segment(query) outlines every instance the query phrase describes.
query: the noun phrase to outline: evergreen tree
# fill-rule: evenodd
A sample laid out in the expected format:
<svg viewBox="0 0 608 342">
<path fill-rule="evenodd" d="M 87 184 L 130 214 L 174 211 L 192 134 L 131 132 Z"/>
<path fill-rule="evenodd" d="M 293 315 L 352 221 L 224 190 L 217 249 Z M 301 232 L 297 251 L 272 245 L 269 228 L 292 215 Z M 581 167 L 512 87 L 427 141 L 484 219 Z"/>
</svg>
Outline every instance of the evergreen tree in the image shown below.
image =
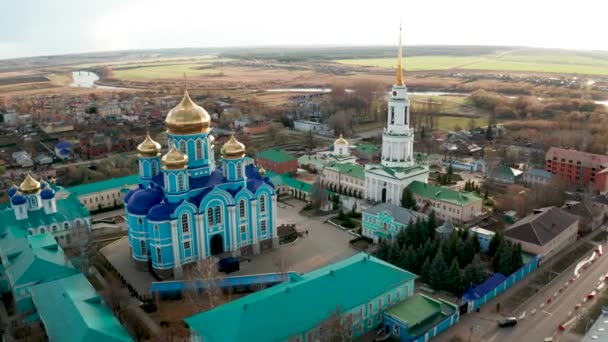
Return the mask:
<svg viewBox="0 0 608 342">
<path fill-rule="evenodd" d="M 486 200 L 488 199 L 488 189 L 486 188 L 484 192 L 484 196 L 483 199 Z"/>
<path fill-rule="evenodd" d="M 433 209 L 429 214 L 425 224 L 427 232 L 427 237 L 430 239 L 435 239 L 436 229 L 438 225 L 436 217 L 436 213 Z"/>
<path fill-rule="evenodd" d="M 489 124 L 486 129 L 485 135 L 487 140 L 490 141 L 494 140 L 493 139 L 493 135 L 491 125 Z"/>
<path fill-rule="evenodd" d="M 403 190 L 401 200 L 401 206 L 408 209 L 416 210 L 416 203 L 412 190 L 408 187 L 407 187 Z"/>
<path fill-rule="evenodd" d="M 466 289 L 473 285 L 477 285 L 483 282 L 486 278 L 486 273 L 484 269 L 483 265 L 478 255 L 476 255 L 471 263 L 465 267 L 464 271 L 463 280 L 463 284 Z"/>
<path fill-rule="evenodd" d="M 474 245 L 475 253 L 479 253 L 481 250 L 481 246 L 478 234 L 476 233 L 478 232 L 474 232 L 472 236 L 473 243 Z"/>
<path fill-rule="evenodd" d="M 345 215 L 343 211 L 341 210 L 339 210 L 337 217 L 338 220 L 343 221 L 345 219 Z"/>
<path fill-rule="evenodd" d="M 408 238 L 407 233 L 407 227 L 404 229 L 400 229 L 395 236 L 395 238 L 394 239 L 398 246 L 401 248 L 407 247 Z"/>
<path fill-rule="evenodd" d="M 414 258 L 415 262 L 414 263 L 414 273 L 422 276 L 422 272 L 424 264 L 426 257 L 423 249 L 421 248 L 416 248 L 412 247 L 415 251 Z M 429 264 L 430 266 L 430 262 L 429 260 Z"/>
<path fill-rule="evenodd" d="M 446 290 L 456 295 L 460 295 L 462 279 L 458 261 L 453 259 L 451 265 L 446 275 Z"/>
<path fill-rule="evenodd" d="M 460 265 L 463 267 L 471 263 L 476 254 L 475 249 L 475 245 L 473 241 L 474 239 L 470 236 L 464 243 L 463 251 L 462 255 L 463 255 L 462 259 L 459 259 Z"/>
<path fill-rule="evenodd" d="M 488 254 L 490 257 L 494 257 L 499 247 L 502 243 L 503 239 L 503 237 L 501 232 L 497 231 L 490 241 L 489 243 L 488 250 Z"/>
<path fill-rule="evenodd" d="M 429 284 L 429 278 L 430 268 L 431 266 L 430 259 L 427 257 L 421 267 L 421 272 L 417 272 L 421 275 L 421 280 L 425 283 Z"/>
<path fill-rule="evenodd" d="M 427 277 L 428 277 L 428 282 L 431 287 L 436 290 L 444 290 L 446 287 L 446 278 L 447 266 L 443 257 L 442 253 L 437 253 L 434 258 L 430 266 Z"/>
<path fill-rule="evenodd" d="M 390 245 L 389 240 L 385 239 L 380 239 L 376 253 L 376 257 L 377 257 L 382 260 L 387 261 L 388 259 L 388 252 L 390 248 Z"/>
<path fill-rule="evenodd" d="M 409 246 L 405 251 L 403 263 L 403 268 L 411 272 L 415 273 L 416 265 L 416 253 L 413 248 L 412 246 Z"/>
<path fill-rule="evenodd" d="M 462 229 L 458 231 L 462 240 L 465 241 L 466 241 L 470 234 L 469 230 L 467 229 Z"/>
<path fill-rule="evenodd" d="M 433 245 L 431 241 L 432 240 L 427 240 L 422 248 L 423 254 L 425 258 L 428 257 L 432 260 L 432 259 L 435 255 L 435 253 L 433 249 Z"/>
<path fill-rule="evenodd" d="M 387 262 L 388 262 L 394 265 L 398 265 L 400 263 L 399 259 L 400 255 L 400 251 L 397 245 L 394 241 L 391 241 L 390 247 L 388 251 L 388 253 Z"/>
<path fill-rule="evenodd" d="M 498 267 L 495 271 L 502 273 L 507 276 L 514 272 L 513 268 L 512 270 L 513 264 L 512 258 L 513 254 L 513 247 L 509 244 L 504 244 L 504 249 L 499 253 L 498 263 Z"/>
<path fill-rule="evenodd" d="M 450 163 L 447 170 L 447 175 L 449 176 L 453 175 L 453 167 L 451 163 Z"/>
<path fill-rule="evenodd" d="M 513 271 L 516 271 L 524 265 L 523 259 L 522 248 L 521 244 L 519 243 L 518 243 L 513 250 L 512 260 L 513 266 Z"/>
</svg>

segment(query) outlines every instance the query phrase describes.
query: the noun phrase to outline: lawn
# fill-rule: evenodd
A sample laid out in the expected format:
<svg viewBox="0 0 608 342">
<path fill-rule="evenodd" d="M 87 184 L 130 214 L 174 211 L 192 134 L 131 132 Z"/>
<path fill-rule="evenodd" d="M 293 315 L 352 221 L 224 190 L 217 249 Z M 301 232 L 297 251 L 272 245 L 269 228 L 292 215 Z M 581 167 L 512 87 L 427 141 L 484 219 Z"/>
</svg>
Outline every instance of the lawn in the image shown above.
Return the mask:
<svg viewBox="0 0 608 342">
<path fill-rule="evenodd" d="M 438 128 L 442 130 L 447 130 L 451 131 L 455 130 L 455 128 L 459 127 L 462 129 L 468 129 L 471 118 L 462 117 L 446 116 L 440 116 L 438 120 Z M 474 123 L 474 127 L 484 127 L 488 125 L 488 118 L 478 118 L 472 117 Z"/>
<path fill-rule="evenodd" d="M 608 58 L 603 55 L 589 55 L 572 51 L 540 51 L 522 50 L 498 55 L 468 56 L 442 56 L 434 55 L 409 57 L 405 57 L 405 69 L 410 71 L 427 70 L 466 69 L 493 70 L 538 72 L 592 74 L 599 75 L 608 75 Z M 370 59 L 346 59 L 336 60 L 336 62 L 346 64 L 392 68 L 396 68 L 396 58 L 374 58 Z"/>
<path fill-rule="evenodd" d="M 203 62 L 190 62 L 188 63 L 167 64 L 157 65 L 144 65 L 126 69 L 118 70 L 113 70 L 113 77 L 126 80 L 143 80 L 162 79 L 183 77 L 184 73 L 188 76 L 201 75 L 218 71 L 208 68 L 212 64 Z"/>
</svg>

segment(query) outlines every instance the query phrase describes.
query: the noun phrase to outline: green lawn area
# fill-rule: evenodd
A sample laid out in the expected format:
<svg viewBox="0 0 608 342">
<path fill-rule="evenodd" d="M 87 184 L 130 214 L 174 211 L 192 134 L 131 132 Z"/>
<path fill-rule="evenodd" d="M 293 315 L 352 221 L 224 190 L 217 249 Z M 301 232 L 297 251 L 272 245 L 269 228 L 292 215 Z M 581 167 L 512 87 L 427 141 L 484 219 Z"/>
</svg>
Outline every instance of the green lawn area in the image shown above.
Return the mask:
<svg viewBox="0 0 608 342">
<path fill-rule="evenodd" d="M 445 116 L 440 116 L 438 120 L 438 128 L 442 130 L 446 130 L 453 131 L 457 125 L 458 126 L 463 129 L 468 129 L 470 120 L 470 118 L 461 117 Z M 484 127 L 488 125 L 488 118 L 473 118 L 475 123 L 474 127 Z"/>
<path fill-rule="evenodd" d="M 572 51 L 552 51 L 542 52 L 526 50 L 497 55 L 475 56 L 417 56 L 405 58 L 405 69 L 410 71 L 425 70 L 466 69 L 493 70 L 540 72 L 589 74 L 602 75 L 608 75 L 608 58 L 604 56 L 593 56 L 582 54 Z M 396 58 L 376 58 L 374 59 L 346 59 L 336 60 L 336 62 L 345 64 L 371 66 L 390 68 L 396 68 Z"/>
<path fill-rule="evenodd" d="M 122 70 L 113 70 L 113 77 L 120 79 L 137 80 L 143 80 L 158 79 L 183 77 L 184 73 L 189 76 L 196 75 L 201 75 L 218 71 L 211 69 L 204 69 L 212 64 L 208 63 L 202 62 L 187 62 L 185 63 L 153 65 L 144 65 Z"/>
</svg>

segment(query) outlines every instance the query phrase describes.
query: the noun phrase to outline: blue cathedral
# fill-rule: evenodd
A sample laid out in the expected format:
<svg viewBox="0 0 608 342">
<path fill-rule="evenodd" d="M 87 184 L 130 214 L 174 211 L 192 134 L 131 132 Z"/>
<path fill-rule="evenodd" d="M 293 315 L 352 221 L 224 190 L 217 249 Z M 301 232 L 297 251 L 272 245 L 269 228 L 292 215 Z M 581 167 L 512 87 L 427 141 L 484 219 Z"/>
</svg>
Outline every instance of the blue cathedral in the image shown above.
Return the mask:
<svg viewBox="0 0 608 342">
<path fill-rule="evenodd" d="M 151 269 L 161 277 L 182 277 L 182 266 L 213 255 L 230 256 L 258 254 L 262 250 L 278 247 L 276 223 L 276 192 L 264 169 L 259 169 L 245 160 L 245 146 L 232 135 L 220 150 L 221 159 L 217 165 L 214 155 L 214 138 L 210 133 L 210 117 L 206 110 L 194 103 L 185 90 L 183 98 L 177 106 L 169 111 L 165 121 L 168 135 L 168 152 L 161 157 L 161 145 L 147 134 L 145 140 L 137 146 L 139 161 L 140 182 L 137 188 L 129 191 L 124 197 L 129 241 L 132 257 L 140 269 Z"/>
</svg>

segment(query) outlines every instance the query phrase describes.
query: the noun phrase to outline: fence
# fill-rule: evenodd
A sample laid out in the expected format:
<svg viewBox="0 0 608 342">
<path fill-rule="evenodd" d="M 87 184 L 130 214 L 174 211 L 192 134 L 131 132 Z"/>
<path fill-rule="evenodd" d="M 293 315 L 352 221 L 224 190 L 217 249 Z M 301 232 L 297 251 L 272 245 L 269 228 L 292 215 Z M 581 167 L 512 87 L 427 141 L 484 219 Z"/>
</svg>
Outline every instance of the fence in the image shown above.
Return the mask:
<svg viewBox="0 0 608 342">
<path fill-rule="evenodd" d="M 300 276 L 295 272 L 286 272 L 284 273 L 273 273 L 238 276 L 228 277 L 209 280 L 175 281 L 152 282 L 150 291 L 153 297 L 157 296 L 161 299 L 174 299 L 181 298 L 183 291 L 190 289 L 195 289 L 198 291 L 202 291 L 211 286 L 224 290 L 228 290 L 236 292 L 245 292 L 268 287 L 276 285 L 290 279 L 298 278 Z"/>
<path fill-rule="evenodd" d="M 537 268 L 540 257 L 534 256 L 533 258 L 511 275 L 507 277 L 500 273 L 496 273 L 481 284 L 470 288 L 463 294 L 462 299 L 467 305 L 467 312 L 473 311 L 503 292 Z"/>
</svg>

